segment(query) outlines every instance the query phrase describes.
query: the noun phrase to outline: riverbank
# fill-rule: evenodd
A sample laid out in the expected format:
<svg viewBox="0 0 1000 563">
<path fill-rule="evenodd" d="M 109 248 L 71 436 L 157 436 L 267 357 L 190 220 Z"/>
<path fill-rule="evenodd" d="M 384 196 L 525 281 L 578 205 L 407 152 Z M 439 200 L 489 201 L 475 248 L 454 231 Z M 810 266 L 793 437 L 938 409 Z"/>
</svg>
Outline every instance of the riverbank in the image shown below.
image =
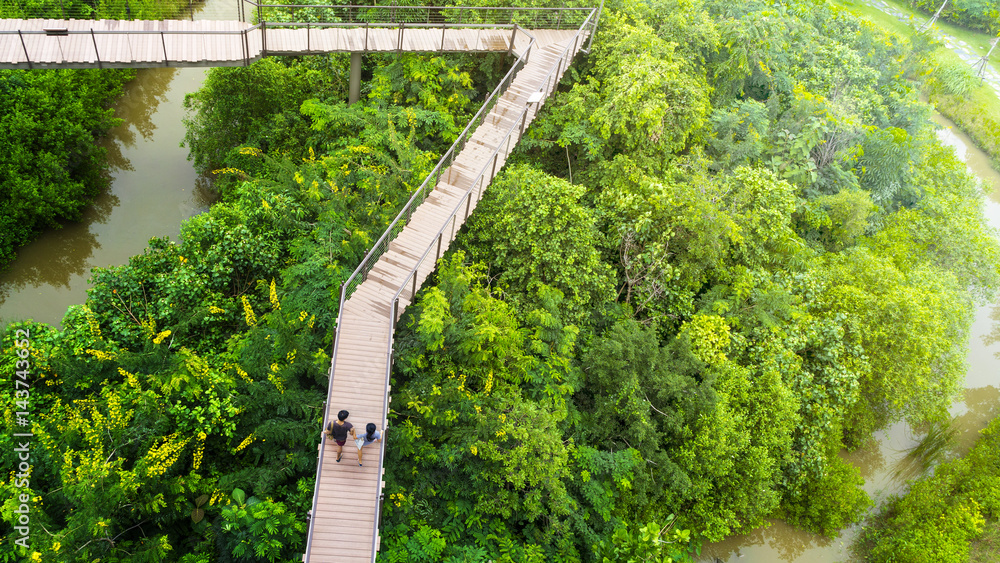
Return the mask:
<svg viewBox="0 0 1000 563">
<path fill-rule="evenodd" d="M 988 54 L 993 37 L 988 34 L 964 28 L 939 20 L 932 31 L 937 41 L 920 61 L 921 65 L 917 72 L 921 90 L 940 113 L 957 124 L 959 128 L 971 137 L 980 148 L 990 155 L 994 168 L 1000 169 L 1000 75 L 994 61 L 1000 59 L 1000 49 L 994 50 L 981 79 L 976 76 L 974 66 L 979 59 Z M 900 3 L 890 0 L 836 0 L 835 4 L 867 17 L 877 24 L 904 37 L 913 38 L 918 27 L 930 18 Z"/>
</svg>

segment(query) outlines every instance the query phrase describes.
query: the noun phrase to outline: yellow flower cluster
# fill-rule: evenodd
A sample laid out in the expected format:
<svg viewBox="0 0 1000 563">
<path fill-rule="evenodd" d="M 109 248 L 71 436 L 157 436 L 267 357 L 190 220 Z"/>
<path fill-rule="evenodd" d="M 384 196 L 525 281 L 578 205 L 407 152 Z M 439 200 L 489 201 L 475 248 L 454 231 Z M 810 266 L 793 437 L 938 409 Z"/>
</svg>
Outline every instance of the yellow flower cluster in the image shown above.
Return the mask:
<svg viewBox="0 0 1000 563">
<path fill-rule="evenodd" d="M 277 296 L 275 279 L 273 277 L 269 286 L 269 299 L 271 303 L 274 310 L 280 310 L 281 306 Z"/>
<path fill-rule="evenodd" d="M 406 499 L 405 495 L 401 493 L 391 493 L 390 496 L 390 501 L 397 507 L 401 507 L 403 503 Z"/>
<path fill-rule="evenodd" d="M 193 461 L 192 468 L 196 470 L 200 468 L 200 465 L 202 461 L 205 445 L 205 441 L 207 437 L 206 432 L 199 432 L 197 437 L 198 437 L 199 442 L 193 457 Z"/>
<path fill-rule="evenodd" d="M 225 309 L 224 309 L 213 305 L 209 307 L 209 312 L 213 314 L 218 314 L 225 313 Z"/>
<path fill-rule="evenodd" d="M 171 330 L 167 329 L 157 334 L 153 340 L 154 344 L 158 345 L 162 343 L 164 339 L 171 335 Z"/>
<path fill-rule="evenodd" d="M 506 435 L 506 433 L 504 430 L 500 430 L 496 432 L 496 437 L 500 438 Z"/>
<path fill-rule="evenodd" d="M 477 456 L 478 454 L 478 450 L 477 446 L 473 445 L 471 447 L 470 445 L 470 450 L 472 454 L 472 455 Z"/>
<path fill-rule="evenodd" d="M 294 362 L 296 355 L 297 350 L 292 350 L 286 354 L 286 359 L 288 362 L 290 364 Z"/>
<path fill-rule="evenodd" d="M 179 255 L 178 257 L 180 264 L 186 264 L 188 260 L 183 256 Z"/>
<path fill-rule="evenodd" d="M 160 446 L 151 448 L 144 460 L 147 464 L 146 473 L 148 477 L 154 477 L 163 475 L 177 460 L 180 454 L 189 442 L 190 438 L 179 439 L 177 432 L 164 438 L 164 443 Z"/>
<path fill-rule="evenodd" d="M 242 155 L 254 156 L 259 157 L 263 155 L 262 151 L 254 147 L 241 147 L 238 152 Z"/>
<path fill-rule="evenodd" d="M 491 371 L 488 375 L 484 383 L 484 392 L 489 394 L 492 389 L 493 385 L 493 372 Z"/>
<path fill-rule="evenodd" d="M 270 204 L 265 200 L 263 198 L 261 201 L 263 209 L 268 210 L 272 209 L 271 208 Z"/>
<path fill-rule="evenodd" d="M 241 367 L 237 365 L 235 369 L 237 373 L 241 378 L 250 383 L 254 382 L 253 381 L 249 376 Z"/>
<path fill-rule="evenodd" d="M 241 298 L 242 301 L 246 324 L 249 326 L 256 326 L 257 322 L 256 316 L 248 299 L 244 294 Z"/>
<path fill-rule="evenodd" d="M 255 440 L 255 432 L 249 435 L 239 444 L 235 450 L 235 452 L 241 451 L 249 445 Z"/>
<path fill-rule="evenodd" d="M 82 308 L 85 315 L 92 334 L 98 338 L 102 338 L 102 334 L 99 325 L 93 312 L 90 308 L 85 305 Z"/>
<path fill-rule="evenodd" d="M 138 389 L 140 385 L 138 378 L 133 374 L 120 367 L 118 369 L 119 374 L 123 376 L 130 387 Z"/>
<path fill-rule="evenodd" d="M 268 375 L 268 379 L 275 387 L 279 392 L 283 394 L 285 390 L 283 382 L 280 378 L 277 373 L 277 364 L 271 364 L 271 371 Z"/>
<path fill-rule="evenodd" d="M 294 175 L 294 180 L 297 184 L 302 185 L 304 182 L 304 178 L 299 171 L 296 171 Z"/>
<path fill-rule="evenodd" d="M 212 171 L 213 174 L 231 174 L 246 175 L 246 173 L 238 168 L 227 168 L 217 169 Z"/>
<path fill-rule="evenodd" d="M 86 349 L 85 352 L 94 356 L 103 361 L 114 361 L 118 356 L 114 353 L 105 352 L 100 350 L 92 349 Z"/>
</svg>

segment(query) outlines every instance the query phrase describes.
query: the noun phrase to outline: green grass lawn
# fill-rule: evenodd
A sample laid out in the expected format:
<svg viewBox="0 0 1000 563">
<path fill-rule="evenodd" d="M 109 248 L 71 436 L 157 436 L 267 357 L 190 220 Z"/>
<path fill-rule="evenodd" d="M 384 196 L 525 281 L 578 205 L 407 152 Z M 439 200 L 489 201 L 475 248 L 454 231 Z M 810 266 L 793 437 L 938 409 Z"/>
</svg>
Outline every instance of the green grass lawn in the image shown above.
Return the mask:
<svg viewBox="0 0 1000 563">
<path fill-rule="evenodd" d="M 989 520 L 986 524 L 983 534 L 971 543 L 969 563 L 994 563 L 1000 560 L 1000 522 L 993 520 Z"/>
</svg>

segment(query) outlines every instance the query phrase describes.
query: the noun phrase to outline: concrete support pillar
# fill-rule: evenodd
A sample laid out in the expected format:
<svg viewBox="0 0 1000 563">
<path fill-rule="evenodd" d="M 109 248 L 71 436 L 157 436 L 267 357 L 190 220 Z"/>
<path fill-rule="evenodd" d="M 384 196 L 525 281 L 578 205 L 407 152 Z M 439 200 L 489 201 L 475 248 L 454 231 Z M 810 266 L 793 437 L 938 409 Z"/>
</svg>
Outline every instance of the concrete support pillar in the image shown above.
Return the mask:
<svg viewBox="0 0 1000 563">
<path fill-rule="evenodd" d="M 361 71 L 362 63 L 362 52 L 352 52 L 350 62 L 349 93 L 349 105 L 353 104 L 359 100 L 360 96 Z"/>
</svg>

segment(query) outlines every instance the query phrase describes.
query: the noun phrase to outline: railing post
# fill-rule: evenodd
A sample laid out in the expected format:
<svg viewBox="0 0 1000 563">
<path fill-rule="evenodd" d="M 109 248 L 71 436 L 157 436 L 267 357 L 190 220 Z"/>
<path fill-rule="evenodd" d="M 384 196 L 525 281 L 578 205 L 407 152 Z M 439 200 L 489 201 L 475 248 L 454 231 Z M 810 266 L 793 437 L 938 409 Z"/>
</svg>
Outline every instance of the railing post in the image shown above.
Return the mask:
<svg viewBox="0 0 1000 563">
<path fill-rule="evenodd" d="M 413 273 L 412 285 L 411 294 L 411 300 L 410 298 L 411 305 L 415 301 L 415 297 L 417 286 L 417 280 L 419 269 L 419 265 L 414 268 Z"/>
<path fill-rule="evenodd" d="M 364 48 L 367 53 L 368 50 L 368 41 L 369 23 L 367 20 L 365 23 L 365 37 Z"/>
<path fill-rule="evenodd" d="M 260 27 L 262 39 L 262 57 L 267 57 L 266 34 L 266 22 L 262 20 L 260 22 Z"/>
<path fill-rule="evenodd" d="M 494 157 L 491 173 L 490 180 L 491 182 L 493 178 L 495 178 L 496 169 L 498 154 L 495 154 Z"/>
<path fill-rule="evenodd" d="M 446 22 L 442 22 L 442 28 L 441 45 L 441 49 L 439 50 L 443 51 L 444 49 L 446 28 L 447 30 Z"/>
<path fill-rule="evenodd" d="M 522 118 L 521 127 L 520 125 L 519 139 L 523 138 L 524 131 L 526 123 L 526 119 L 528 111 L 528 107 L 526 106 L 523 113 Z"/>
<path fill-rule="evenodd" d="M 471 193 L 470 191 L 467 197 L 467 204 L 465 214 L 465 220 L 467 220 L 470 212 L 471 202 Z"/>
<path fill-rule="evenodd" d="M 308 22 L 306 25 L 307 35 L 307 53 L 311 51 L 310 27 L 309 23 Z"/>
<path fill-rule="evenodd" d="M 164 32 L 160 31 L 161 38 L 161 42 L 163 50 L 164 56 L 164 67 L 169 66 L 168 63 L 169 58 L 168 60 L 167 49 L 165 43 Z"/>
<path fill-rule="evenodd" d="M 436 262 L 441 256 L 441 247 L 442 243 L 443 233 L 442 233 L 438 236 L 436 256 L 435 261 Z"/>
<path fill-rule="evenodd" d="M 402 52 L 403 38 L 405 22 L 400 22 L 397 50 L 398 52 Z"/>
<path fill-rule="evenodd" d="M 23 37 L 21 30 L 18 30 L 18 32 L 22 46 L 24 52 L 26 57 L 26 61 L 30 70 L 33 69 L 33 65 L 30 60 L 30 56 L 26 47 L 26 44 Z"/>
<path fill-rule="evenodd" d="M 508 51 L 507 55 L 512 55 L 513 51 L 514 43 L 518 27 L 517 24 L 513 24 L 513 27 Z"/>
<path fill-rule="evenodd" d="M 99 50 L 96 41 L 96 37 L 93 28 L 90 29 L 92 39 L 95 49 L 95 56 L 97 60 L 98 66 L 99 68 L 103 68 L 102 63 L 99 56 Z"/>
</svg>

